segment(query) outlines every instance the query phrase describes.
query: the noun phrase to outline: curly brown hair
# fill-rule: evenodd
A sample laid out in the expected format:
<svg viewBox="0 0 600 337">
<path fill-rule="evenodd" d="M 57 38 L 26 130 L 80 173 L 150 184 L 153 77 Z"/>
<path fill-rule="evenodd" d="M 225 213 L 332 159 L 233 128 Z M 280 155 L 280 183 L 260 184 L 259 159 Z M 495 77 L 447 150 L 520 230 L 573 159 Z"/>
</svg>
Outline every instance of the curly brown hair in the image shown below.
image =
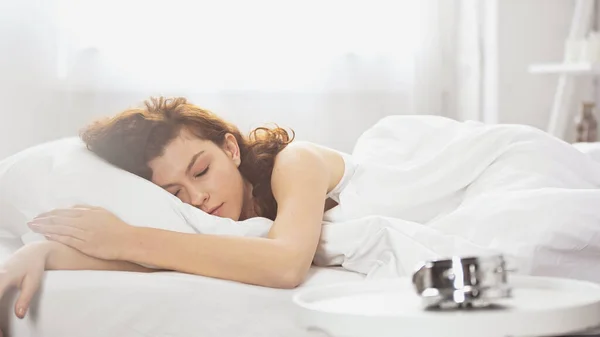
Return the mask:
<svg viewBox="0 0 600 337">
<path fill-rule="evenodd" d="M 184 98 L 152 97 L 144 102 L 145 107 L 126 110 L 113 117 L 106 117 L 95 121 L 81 131 L 80 136 L 90 150 L 113 165 L 151 181 L 152 171 L 148 163 L 163 154 L 166 146 L 179 135 L 182 128 L 186 128 L 201 139 L 211 141 L 219 146 L 223 146 L 227 132 L 232 134 L 239 143 L 241 159 L 239 170 L 241 174 L 253 187 L 253 196 L 255 200 L 255 210 L 258 215 L 274 220 L 277 212 L 277 204 L 271 191 L 271 176 L 276 155 L 294 140 L 295 135 L 292 129 L 290 135 L 286 130 L 277 126 L 272 128 L 260 127 L 251 131 L 248 137 L 244 137 L 236 126 L 224 120 L 213 113 L 190 103 Z"/>
</svg>

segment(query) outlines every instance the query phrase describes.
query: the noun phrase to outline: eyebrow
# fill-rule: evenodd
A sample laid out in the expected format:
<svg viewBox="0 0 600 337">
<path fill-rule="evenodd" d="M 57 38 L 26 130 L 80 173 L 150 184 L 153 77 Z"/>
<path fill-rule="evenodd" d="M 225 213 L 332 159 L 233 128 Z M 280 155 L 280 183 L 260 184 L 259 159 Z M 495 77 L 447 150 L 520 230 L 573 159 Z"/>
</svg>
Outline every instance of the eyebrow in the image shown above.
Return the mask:
<svg viewBox="0 0 600 337">
<path fill-rule="evenodd" d="M 204 150 L 202 150 L 194 155 L 191 159 L 188 165 L 186 170 L 186 174 L 189 174 L 190 170 L 191 170 L 198 157 L 204 153 Z M 172 183 L 170 184 L 162 185 L 160 186 L 164 189 L 177 185 L 178 184 Z"/>
</svg>

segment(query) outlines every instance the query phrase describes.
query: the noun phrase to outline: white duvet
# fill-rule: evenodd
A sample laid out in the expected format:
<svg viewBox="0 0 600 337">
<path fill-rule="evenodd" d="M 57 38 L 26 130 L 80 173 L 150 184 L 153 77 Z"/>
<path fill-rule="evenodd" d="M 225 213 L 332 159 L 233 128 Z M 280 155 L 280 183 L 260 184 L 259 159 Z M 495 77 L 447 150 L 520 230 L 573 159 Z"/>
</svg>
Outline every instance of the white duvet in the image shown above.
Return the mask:
<svg viewBox="0 0 600 337">
<path fill-rule="evenodd" d="M 568 144 L 534 128 L 516 125 L 488 125 L 472 122 L 460 122 L 436 116 L 392 116 L 383 119 L 360 137 L 352 154 L 358 166 L 348 185 L 340 195 L 340 205 L 326 213 L 320 243 L 314 262 L 321 266 L 340 265 L 347 269 L 366 274 L 371 278 L 403 276 L 411 275 L 419 262 L 425 259 L 461 255 L 503 253 L 513 267 L 523 274 L 570 277 L 600 282 L 600 221 L 600 164 Z M 191 216 L 187 220 L 202 232 L 211 232 L 205 222 L 197 221 Z M 262 219 L 265 232 L 272 222 Z"/>
<path fill-rule="evenodd" d="M 407 117 L 395 116 L 383 119 L 359 138 L 353 154 L 359 166 L 349 185 L 340 196 L 340 207 L 329 214 L 323 229 L 321 243 L 315 262 L 324 265 L 339 263 L 349 269 L 364 273 L 371 277 L 400 276 L 410 275 L 418 263 L 424 259 L 456 255 L 503 253 L 519 273 L 577 278 L 600 282 L 600 185 L 600 164 L 566 143 L 532 127 L 512 125 L 488 125 L 472 122 L 463 123 L 439 117 Z"/>
</svg>

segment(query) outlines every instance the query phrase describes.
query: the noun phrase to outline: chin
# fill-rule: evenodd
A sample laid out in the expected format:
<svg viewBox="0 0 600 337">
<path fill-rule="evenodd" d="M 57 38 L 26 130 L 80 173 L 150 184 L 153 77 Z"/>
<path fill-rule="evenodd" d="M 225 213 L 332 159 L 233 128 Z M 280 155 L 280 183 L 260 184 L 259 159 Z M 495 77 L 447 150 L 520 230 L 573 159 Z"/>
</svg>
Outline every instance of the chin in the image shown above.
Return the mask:
<svg viewBox="0 0 600 337">
<path fill-rule="evenodd" d="M 237 217 L 232 215 L 233 214 L 231 213 L 236 214 L 236 212 L 231 212 L 230 210 L 226 209 L 226 203 L 221 210 L 219 217 L 230 219 L 236 221 L 238 221 L 240 217 L 238 215 Z"/>
<path fill-rule="evenodd" d="M 233 212 L 234 215 L 231 215 L 227 216 L 228 218 L 234 220 L 234 221 L 238 221 L 245 220 L 241 218 L 243 217 L 242 216 L 241 211 L 237 212 Z"/>
</svg>

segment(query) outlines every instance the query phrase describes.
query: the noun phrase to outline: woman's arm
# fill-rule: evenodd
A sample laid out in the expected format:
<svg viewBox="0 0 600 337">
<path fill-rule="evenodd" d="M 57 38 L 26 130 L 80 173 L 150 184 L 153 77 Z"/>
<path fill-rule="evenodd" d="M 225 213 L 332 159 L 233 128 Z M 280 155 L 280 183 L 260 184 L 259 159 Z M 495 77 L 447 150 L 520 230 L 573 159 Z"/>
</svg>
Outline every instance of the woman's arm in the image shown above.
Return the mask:
<svg viewBox="0 0 600 337">
<path fill-rule="evenodd" d="M 277 156 L 272 176 L 272 189 L 278 204 L 278 215 L 267 238 L 235 237 L 180 233 L 150 228 L 131 227 L 130 239 L 131 244 L 120 253 L 119 259 L 157 266 L 166 269 L 265 286 L 281 288 L 293 288 L 301 283 L 310 267 L 319 240 L 325 199 L 331 176 L 330 171 L 321 155 L 316 150 L 300 145 L 288 147 Z"/>
<path fill-rule="evenodd" d="M 45 270 L 97 270 L 120 271 L 147 272 L 152 272 L 156 270 L 146 268 L 134 263 L 123 261 L 117 261 L 103 260 L 86 255 L 75 249 L 58 242 L 47 241 L 33 244 L 39 247 L 40 254 L 45 254 L 46 257 Z"/>
<path fill-rule="evenodd" d="M 131 263 L 119 261 L 105 261 L 87 256 L 76 250 L 57 242 L 46 241 L 29 244 L 22 247 L 9 257 L 0 267 L 0 299 L 7 289 L 14 287 L 20 290 L 15 306 L 15 314 L 20 318 L 24 317 L 30 305 L 32 299 L 36 293 L 42 281 L 44 270 L 61 269 L 81 270 L 86 269 L 101 270 L 146 271 L 150 270 Z"/>
</svg>

